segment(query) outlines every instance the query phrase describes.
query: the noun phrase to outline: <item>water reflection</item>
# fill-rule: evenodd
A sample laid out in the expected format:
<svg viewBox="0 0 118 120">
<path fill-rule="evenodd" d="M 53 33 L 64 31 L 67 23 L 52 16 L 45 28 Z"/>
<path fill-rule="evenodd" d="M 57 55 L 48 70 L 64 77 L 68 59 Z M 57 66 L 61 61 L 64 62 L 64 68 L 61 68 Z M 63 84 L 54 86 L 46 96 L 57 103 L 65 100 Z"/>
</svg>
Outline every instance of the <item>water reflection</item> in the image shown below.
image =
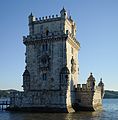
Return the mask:
<svg viewBox="0 0 118 120">
<path fill-rule="evenodd" d="M 95 120 L 99 120 L 101 115 L 102 111 L 98 111 L 96 112 L 86 112 L 70 113 L 9 113 L 9 120 L 88 120 L 90 119 Z"/>
<path fill-rule="evenodd" d="M 10 113 L 9 116 L 10 116 L 10 120 L 65 120 L 65 116 L 66 114 L 57 113 L 51 114 L 53 113 L 19 113 L 21 114 L 17 113 Z"/>
<path fill-rule="evenodd" d="M 104 100 L 103 103 L 103 110 L 92 112 L 85 112 L 71 113 L 66 114 L 68 113 L 20 113 L 12 112 L 0 111 L 0 120 L 118 120 L 118 98 L 117 100 L 113 100 L 112 99 L 108 100 Z"/>
<path fill-rule="evenodd" d="M 66 115 L 66 119 L 64 120 L 89 120 L 90 119 L 95 120 L 99 120 L 100 116 L 101 116 L 102 110 L 101 111 L 91 112 L 85 112 L 71 113 Z"/>
</svg>

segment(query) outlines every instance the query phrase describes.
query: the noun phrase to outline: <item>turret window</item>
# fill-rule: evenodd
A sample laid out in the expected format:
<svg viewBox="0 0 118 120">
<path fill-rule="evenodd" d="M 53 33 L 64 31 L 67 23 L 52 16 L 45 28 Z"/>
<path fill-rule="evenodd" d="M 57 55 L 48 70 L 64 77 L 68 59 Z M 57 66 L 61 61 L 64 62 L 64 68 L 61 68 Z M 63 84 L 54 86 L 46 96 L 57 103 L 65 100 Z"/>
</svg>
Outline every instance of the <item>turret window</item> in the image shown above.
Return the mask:
<svg viewBox="0 0 118 120">
<path fill-rule="evenodd" d="M 47 75 L 48 74 L 44 73 L 42 75 L 43 80 L 46 81 L 47 79 Z"/>
<path fill-rule="evenodd" d="M 48 44 L 46 43 L 42 45 L 42 49 L 43 51 L 47 51 L 48 49 Z"/>
</svg>

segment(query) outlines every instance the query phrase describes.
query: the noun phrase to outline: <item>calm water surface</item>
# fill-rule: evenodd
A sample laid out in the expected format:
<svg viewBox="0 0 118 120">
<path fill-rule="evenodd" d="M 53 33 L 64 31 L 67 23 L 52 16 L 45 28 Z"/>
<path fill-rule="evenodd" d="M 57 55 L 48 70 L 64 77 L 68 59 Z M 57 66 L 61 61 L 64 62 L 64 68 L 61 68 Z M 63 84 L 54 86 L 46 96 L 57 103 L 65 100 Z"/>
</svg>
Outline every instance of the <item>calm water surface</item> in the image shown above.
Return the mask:
<svg viewBox="0 0 118 120">
<path fill-rule="evenodd" d="M 13 113 L 4 111 L 0 111 L 0 120 L 118 120 L 118 99 L 104 99 L 103 102 L 103 110 L 94 112 L 86 112 L 70 113 Z"/>
</svg>

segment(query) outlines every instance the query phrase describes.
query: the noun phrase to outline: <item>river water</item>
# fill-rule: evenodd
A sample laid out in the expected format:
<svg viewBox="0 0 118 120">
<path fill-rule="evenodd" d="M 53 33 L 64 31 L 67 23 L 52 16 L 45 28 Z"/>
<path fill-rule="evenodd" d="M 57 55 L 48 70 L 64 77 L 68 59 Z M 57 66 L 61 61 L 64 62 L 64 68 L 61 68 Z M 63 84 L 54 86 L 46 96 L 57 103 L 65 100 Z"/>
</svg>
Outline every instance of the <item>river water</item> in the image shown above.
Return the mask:
<svg viewBox="0 0 118 120">
<path fill-rule="evenodd" d="M 70 113 L 20 113 L 12 112 L 0 111 L 0 120 L 118 120 L 118 99 L 104 99 L 103 102 L 103 110 L 92 112 L 86 112 Z"/>
</svg>

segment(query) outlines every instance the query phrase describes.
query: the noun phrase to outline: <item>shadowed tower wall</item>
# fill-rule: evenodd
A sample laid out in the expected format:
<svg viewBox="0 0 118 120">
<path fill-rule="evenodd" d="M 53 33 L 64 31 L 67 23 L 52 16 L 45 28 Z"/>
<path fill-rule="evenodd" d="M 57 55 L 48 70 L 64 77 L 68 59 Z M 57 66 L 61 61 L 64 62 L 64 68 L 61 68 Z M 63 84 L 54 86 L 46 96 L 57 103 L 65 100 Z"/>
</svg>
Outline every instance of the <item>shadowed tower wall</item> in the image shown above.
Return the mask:
<svg viewBox="0 0 118 120">
<path fill-rule="evenodd" d="M 22 96 L 22 103 L 17 100 L 16 104 L 20 106 L 21 107 L 31 107 L 50 108 L 57 108 L 62 109 L 68 112 L 72 110 L 72 103 L 73 105 L 75 99 L 74 90 L 74 86 L 77 86 L 78 80 L 78 51 L 80 47 L 79 43 L 76 39 L 76 26 L 74 22 L 70 16 L 67 16 L 67 11 L 63 8 L 60 12 L 60 16 L 55 15 L 57 16 L 56 17 L 52 16 L 39 18 L 35 18 L 31 13 L 28 18 L 29 20 L 29 35 L 25 37 L 23 37 L 23 43 L 25 44 L 26 48 L 25 58 L 26 66 L 25 72 L 23 74 L 23 87 L 24 91 L 21 96 Z"/>
</svg>

